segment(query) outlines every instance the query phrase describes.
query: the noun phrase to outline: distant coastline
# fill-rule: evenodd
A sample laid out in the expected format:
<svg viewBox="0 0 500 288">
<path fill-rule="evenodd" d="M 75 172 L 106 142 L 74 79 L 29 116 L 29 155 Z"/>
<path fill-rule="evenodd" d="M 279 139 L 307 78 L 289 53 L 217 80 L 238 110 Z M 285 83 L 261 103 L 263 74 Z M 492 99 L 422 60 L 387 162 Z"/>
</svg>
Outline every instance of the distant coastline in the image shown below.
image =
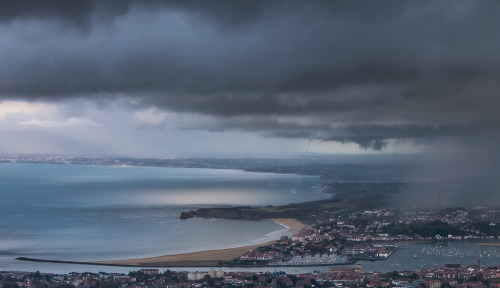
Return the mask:
<svg viewBox="0 0 500 288">
<path fill-rule="evenodd" d="M 0 163 L 49 164 L 126 167 L 130 166 L 137 167 L 194 168 L 238 170 L 248 172 L 314 176 L 324 180 L 345 181 L 389 182 L 401 182 L 414 181 L 415 179 L 408 176 L 409 162 L 416 156 L 396 154 L 384 155 L 333 154 L 309 155 L 299 155 L 295 158 L 144 158 L 109 156 L 39 155 L 7 154 L 9 155 L 0 155 Z"/>
</svg>

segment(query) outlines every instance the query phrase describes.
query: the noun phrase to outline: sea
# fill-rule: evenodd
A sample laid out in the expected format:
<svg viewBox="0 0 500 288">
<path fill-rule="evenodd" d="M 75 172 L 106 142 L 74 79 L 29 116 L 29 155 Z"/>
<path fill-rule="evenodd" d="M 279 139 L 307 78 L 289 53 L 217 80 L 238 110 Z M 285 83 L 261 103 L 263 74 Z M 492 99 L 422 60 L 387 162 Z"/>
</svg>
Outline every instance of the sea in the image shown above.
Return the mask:
<svg viewBox="0 0 500 288">
<path fill-rule="evenodd" d="M 137 258 L 234 247 L 256 244 L 278 239 L 284 235 L 288 235 L 287 228 L 272 221 L 253 221 L 191 218 L 186 220 L 179 220 L 180 212 L 206 207 L 227 207 L 235 205 L 278 205 L 324 199 L 331 196 L 322 192 L 323 182 L 316 176 L 305 176 L 265 173 L 258 173 L 220 169 L 95 166 L 28 164 L 0 164 L 0 271 L 35 271 L 52 272 L 105 270 L 103 267 L 84 267 L 76 265 L 27 262 L 14 259 L 18 257 L 26 257 L 55 260 L 84 261 Z"/>
<path fill-rule="evenodd" d="M 24 164 L 0 164 L 0 271 L 38 271 L 48 273 L 91 272 L 110 272 L 127 273 L 138 268 L 123 267 L 32 262 L 16 260 L 17 256 L 55 260 L 87 261 L 125 259 L 155 256 L 250 245 L 277 239 L 284 235 L 290 235 L 287 228 L 272 221 L 254 221 L 192 218 L 184 220 L 178 219 L 181 212 L 206 207 L 227 207 L 237 205 L 279 205 L 325 199 L 332 196 L 322 192 L 323 181 L 316 176 L 309 176 L 247 172 L 235 170 L 213 169 L 136 167 Z M 394 243 L 402 248 L 385 261 L 362 261 L 363 271 L 376 271 L 383 272 L 421 269 L 458 263 L 464 265 L 476 264 L 479 260 L 485 266 L 500 265 L 500 249 L 496 246 L 484 246 L 474 242 L 414 242 Z M 244 270 L 256 272 L 280 270 L 288 273 L 327 272 L 328 266 L 298 267 L 249 268 Z M 205 271 L 210 268 L 174 268 L 169 269 L 183 271 Z M 227 271 L 237 271 L 243 268 L 223 268 Z"/>
</svg>

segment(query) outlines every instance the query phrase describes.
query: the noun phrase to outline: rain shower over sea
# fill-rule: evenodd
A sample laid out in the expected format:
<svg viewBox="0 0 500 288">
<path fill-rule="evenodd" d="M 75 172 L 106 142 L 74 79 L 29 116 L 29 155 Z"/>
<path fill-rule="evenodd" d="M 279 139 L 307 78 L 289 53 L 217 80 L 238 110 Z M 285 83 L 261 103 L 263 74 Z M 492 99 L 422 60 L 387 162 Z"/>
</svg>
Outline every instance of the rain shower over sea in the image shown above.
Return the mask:
<svg viewBox="0 0 500 288">
<path fill-rule="evenodd" d="M 251 245 L 277 239 L 286 232 L 286 228 L 272 221 L 254 221 L 211 219 L 197 219 L 179 220 L 180 212 L 199 208 L 238 205 L 277 205 L 325 199 L 331 196 L 322 192 L 323 182 L 316 176 L 305 176 L 208 169 L 90 166 L 30 164 L 0 164 L 0 270 L 38 270 L 35 263 L 15 260 L 16 257 L 29 257 L 46 259 L 83 261 L 136 258 Z"/>
</svg>

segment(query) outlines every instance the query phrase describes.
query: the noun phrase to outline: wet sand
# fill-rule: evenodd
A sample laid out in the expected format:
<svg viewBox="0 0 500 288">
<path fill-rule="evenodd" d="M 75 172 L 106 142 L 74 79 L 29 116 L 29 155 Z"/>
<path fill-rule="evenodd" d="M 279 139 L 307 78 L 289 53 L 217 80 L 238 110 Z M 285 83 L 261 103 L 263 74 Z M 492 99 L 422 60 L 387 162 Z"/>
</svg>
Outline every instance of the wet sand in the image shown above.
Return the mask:
<svg viewBox="0 0 500 288">
<path fill-rule="evenodd" d="M 193 267 L 214 266 L 218 266 L 220 261 L 225 261 L 234 259 L 253 249 L 275 243 L 277 241 L 271 241 L 264 243 L 241 247 L 223 249 L 202 251 L 196 252 L 178 254 L 144 258 L 120 260 L 98 261 L 87 262 L 92 264 L 109 265 L 140 266 L 180 267 Z M 295 234 L 302 230 L 306 225 L 294 219 L 269 219 L 288 228 L 290 233 L 291 232 Z"/>
<path fill-rule="evenodd" d="M 270 220 L 287 227 L 289 232 L 293 233 L 294 235 L 296 234 L 306 227 L 306 225 L 294 219 L 286 218 L 274 218 L 272 219 L 268 219 L 266 220 Z"/>
<path fill-rule="evenodd" d="M 500 246 L 500 243 L 476 243 L 477 245 L 488 246 Z"/>
</svg>

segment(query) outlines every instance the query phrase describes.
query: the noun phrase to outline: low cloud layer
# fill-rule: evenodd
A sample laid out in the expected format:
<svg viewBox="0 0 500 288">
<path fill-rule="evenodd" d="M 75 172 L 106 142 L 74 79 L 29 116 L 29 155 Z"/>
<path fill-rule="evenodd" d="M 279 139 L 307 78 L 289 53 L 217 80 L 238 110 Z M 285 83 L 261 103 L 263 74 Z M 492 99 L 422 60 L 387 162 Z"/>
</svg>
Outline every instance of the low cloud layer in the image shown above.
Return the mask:
<svg viewBox="0 0 500 288">
<path fill-rule="evenodd" d="M 4 1 L 0 3 L 0 97 L 5 100 L 58 101 L 69 99 L 86 99 L 100 103 L 128 99 L 137 112 L 135 120 L 140 127 L 162 127 L 166 113 L 180 113 L 210 118 L 208 122 L 193 121 L 184 123 L 181 128 L 217 131 L 233 130 L 254 132 L 267 137 L 301 138 L 357 144 L 364 149 L 382 150 L 389 141 L 412 141 L 416 143 L 451 137 L 466 144 L 480 141 L 484 148 L 495 154 L 499 127 L 500 62 L 498 29 L 500 22 L 498 1 L 392 1 L 360 3 L 349 1 L 254 1 L 242 3 L 238 1 L 147 1 L 70 1 L 32 1 Z"/>
</svg>

